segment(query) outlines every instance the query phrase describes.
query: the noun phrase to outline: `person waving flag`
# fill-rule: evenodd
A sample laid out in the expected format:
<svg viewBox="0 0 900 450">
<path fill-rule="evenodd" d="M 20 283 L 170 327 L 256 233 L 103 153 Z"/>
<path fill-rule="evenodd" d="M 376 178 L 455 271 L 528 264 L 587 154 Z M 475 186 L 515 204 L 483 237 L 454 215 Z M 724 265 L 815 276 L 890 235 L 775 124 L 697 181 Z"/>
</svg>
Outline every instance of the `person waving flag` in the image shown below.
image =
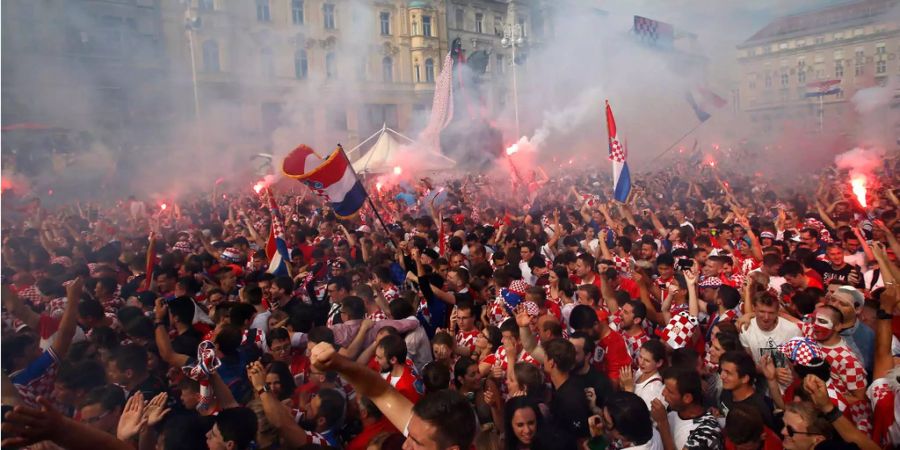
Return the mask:
<svg viewBox="0 0 900 450">
<path fill-rule="evenodd" d="M 626 160 L 627 154 L 627 150 L 621 143 L 618 137 L 615 120 L 607 99 L 606 104 L 606 116 L 609 140 L 609 158 L 612 163 L 613 169 L 613 184 L 614 198 L 616 201 L 624 203 L 628 198 L 631 188 L 631 182 L 629 170 Z"/>
</svg>

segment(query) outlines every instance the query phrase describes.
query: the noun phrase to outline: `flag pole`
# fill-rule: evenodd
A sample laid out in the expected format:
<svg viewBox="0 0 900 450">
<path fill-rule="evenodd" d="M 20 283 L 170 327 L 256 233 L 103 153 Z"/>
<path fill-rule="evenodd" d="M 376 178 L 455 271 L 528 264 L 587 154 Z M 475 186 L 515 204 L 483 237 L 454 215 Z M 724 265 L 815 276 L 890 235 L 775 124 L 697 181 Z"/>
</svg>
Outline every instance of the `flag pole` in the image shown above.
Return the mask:
<svg viewBox="0 0 900 450">
<path fill-rule="evenodd" d="M 360 183 L 365 193 L 367 202 L 372 209 L 377 219 L 390 239 L 390 232 L 378 210 L 375 206 L 365 186 L 361 183 Z M 344 149 L 341 144 L 337 144 L 339 149 L 346 160 L 348 165 L 352 171 L 353 170 L 352 165 Z"/>
<path fill-rule="evenodd" d="M 701 121 L 680 137 L 668 147 L 663 151 L 651 160 L 651 163 L 655 162 L 658 160 L 672 149 L 680 142 L 685 138 L 692 133 L 702 125 L 706 121 Z"/>
</svg>

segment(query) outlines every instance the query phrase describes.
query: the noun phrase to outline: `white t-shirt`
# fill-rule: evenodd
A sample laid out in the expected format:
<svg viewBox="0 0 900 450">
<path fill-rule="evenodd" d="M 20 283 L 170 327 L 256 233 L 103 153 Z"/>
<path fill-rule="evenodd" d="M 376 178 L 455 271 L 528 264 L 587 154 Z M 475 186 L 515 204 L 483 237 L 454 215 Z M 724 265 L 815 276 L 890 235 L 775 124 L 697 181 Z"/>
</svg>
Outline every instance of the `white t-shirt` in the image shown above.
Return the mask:
<svg viewBox="0 0 900 450">
<path fill-rule="evenodd" d="M 773 348 L 790 340 L 791 338 L 801 336 L 801 330 L 797 325 L 783 318 L 779 317 L 775 328 L 770 331 L 764 331 L 760 329 L 757 323 L 757 318 L 753 317 L 748 328 L 740 333 L 740 341 L 743 346 L 749 349 L 755 363 L 759 362 L 760 356 L 759 349 L 764 348 Z"/>
<path fill-rule="evenodd" d="M 663 378 L 658 373 L 639 384 L 636 380 L 635 384 L 634 393 L 643 399 L 649 410 L 654 399 L 659 399 L 666 407 L 667 404 L 662 394 L 664 387 Z M 640 370 L 634 373 L 634 379 L 637 380 L 642 374 Z"/>
<path fill-rule="evenodd" d="M 653 429 L 653 435 L 651 439 L 646 443 L 639 445 L 628 447 L 623 448 L 622 450 L 663 450 L 663 445 L 659 434 L 655 427 Z"/>
</svg>

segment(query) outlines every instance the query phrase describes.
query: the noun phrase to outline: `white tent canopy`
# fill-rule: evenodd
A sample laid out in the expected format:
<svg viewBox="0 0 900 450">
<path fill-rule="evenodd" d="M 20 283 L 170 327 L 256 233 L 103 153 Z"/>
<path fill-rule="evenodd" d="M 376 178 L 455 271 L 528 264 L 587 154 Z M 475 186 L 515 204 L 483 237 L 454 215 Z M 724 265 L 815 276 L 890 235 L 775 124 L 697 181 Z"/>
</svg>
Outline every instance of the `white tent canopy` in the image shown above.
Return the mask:
<svg viewBox="0 0 900 450">
<path fill-rule="evenodd" d="M 414 140 L 384 125 L 381 129 L 349 151 L 348 155 L 351 159 L 353 168 L 356 173 L 383 173 L 392 171 L 395 166 L 403 166 L 403 162 L 409 160 L 410 155 L 406 153 L 411 151 L 410 146 L 414 144 Z M 435 171 L 451 170 L 456 165 L 455 161 L 437 152 L 421 149 L 416 149 L 416 170 Z M 372 140 L 376 141 L 366 152 L 361 149 Z"/>
</svg>

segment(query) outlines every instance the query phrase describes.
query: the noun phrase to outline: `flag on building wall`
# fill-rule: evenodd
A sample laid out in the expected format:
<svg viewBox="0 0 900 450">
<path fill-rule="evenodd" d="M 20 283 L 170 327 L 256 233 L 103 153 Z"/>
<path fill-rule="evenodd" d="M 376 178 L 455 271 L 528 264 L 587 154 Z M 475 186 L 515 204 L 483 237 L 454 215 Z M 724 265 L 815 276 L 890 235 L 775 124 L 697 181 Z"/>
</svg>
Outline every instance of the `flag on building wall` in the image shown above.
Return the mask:
<svg viewBox="0 0 900 450">
<path fill-rule="evenodd" d="M 608 132 L 609 158 L 613 166 L 613 188 L 615 200 L 625 203 L 629 195 L 631 187 L 631 183 L 629 170 L 626 159 L 627 155 L 626 149 L 622 145 L 617 133 L 616 123 L 608 101 L 606 103 L 606 116 Z"/>
<path fill-rule="evenodd" d="M 308 146 L 302 145 L 291 152 L 284 160 L 282 164 L 282 170 L 285 175 L 303 183 L 330 204 L 338 218 L 346 218 L 354 216 L 362 207 L 367 197 L 365 189 L 355 173 L 349 160 L 340 144 L 324 162 Z"/>
<path fill-rule="evenodd" d="M 827 95 L 835 94 L 841 91 L 840 84 L 842 80 L 825 80 L 821 81 L 815 81 L 806 84 L 806 97 L 819 97 Z"/>
</svg>

